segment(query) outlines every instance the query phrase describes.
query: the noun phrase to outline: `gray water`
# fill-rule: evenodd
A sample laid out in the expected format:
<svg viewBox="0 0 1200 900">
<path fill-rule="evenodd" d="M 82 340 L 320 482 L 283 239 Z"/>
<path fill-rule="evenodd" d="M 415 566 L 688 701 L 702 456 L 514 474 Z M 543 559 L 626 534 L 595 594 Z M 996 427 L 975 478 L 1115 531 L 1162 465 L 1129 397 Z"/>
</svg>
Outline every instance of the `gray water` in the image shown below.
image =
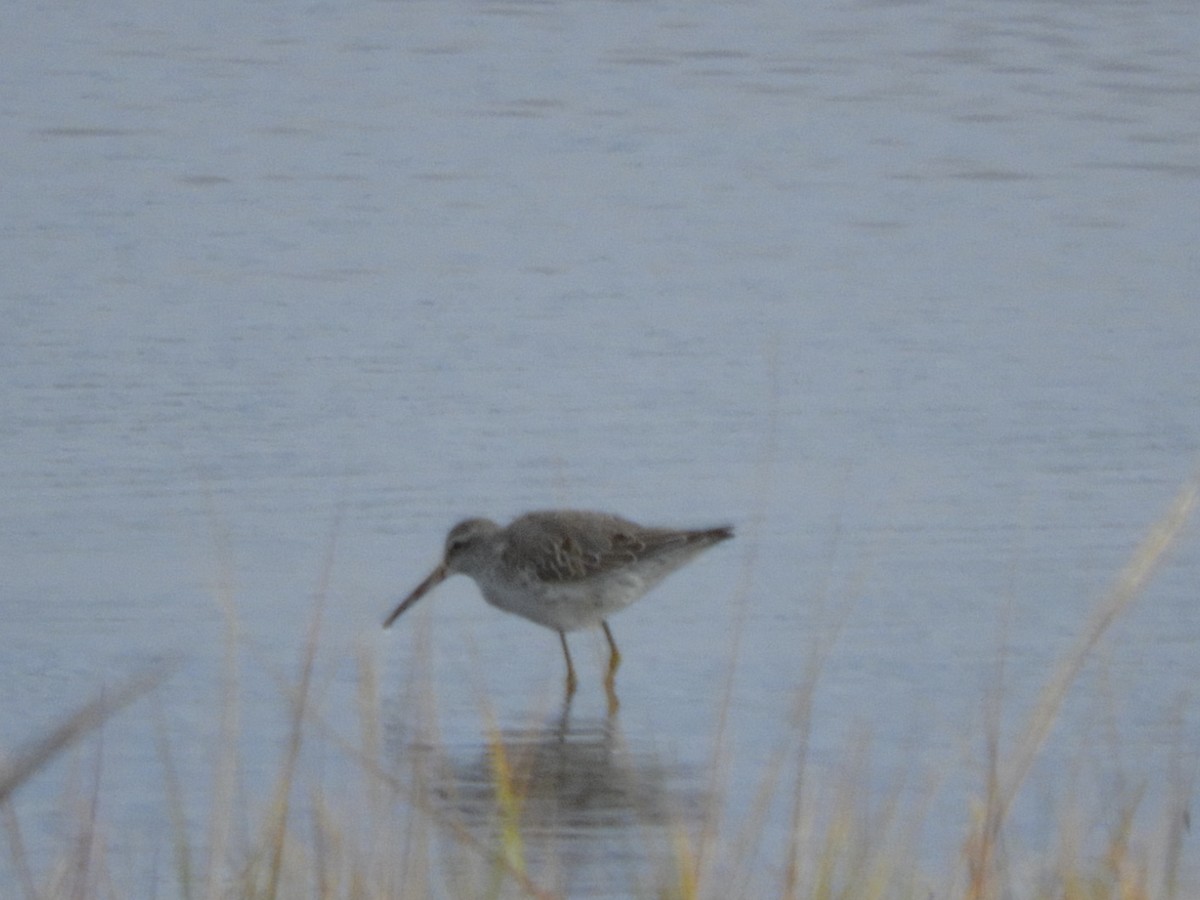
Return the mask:
<svg viewBox="0 0 1200 900">
<path fill-rule="evenodd" d="M 230 598 L 239 636 L 240 728 L 248 793 L 266 792 L 286 735 L 287 700 L 318 593 L 325 595 L 318 691 L 322 714 L 336 731 L 354 734 L 355 658 L 376 661 L 389 750 L 400 766 L 420 749 L 410 723 L 414 677 L 436 685 L 441 744 L 468 819 L 489 763 L 483 709 L 558 774 L 539 798 L 572 896 L 621 894 L 638 870 L 641 835 L 708 802 L 721 708 L 728 708 L 726 793 L 732 822 L 745 814 L 772 754 L 795 738 L 790 714 L 814 651 L 827 652 L 814 703 L 810 757 L 818 785 L 836 780 L 848 749 L 870 741 L 869 792 L 938 781 L 921 844 L 931 876 L 952 869 L 981 780 L 988 694 L 1001 685 L 1010 736 L 1147 528 L 1160 516 L 1200 456 L 1200 13 L 1192 2 L 959 2 L 955 3 L 214 3 L 186 13 L 138 2 L 11 6 L 0 39 L 0 361 L 4 407 L 0 425 L 0 751 L 22 745 L 103 686 L 160 659 L 181 662 L 163 689 L 24 786 L 13 802 L 32 863 L 46 866 L 70 835 L 63 788 L 99 768 L 109 850 L 146 895 L 172 891 L 156 717 L 168 735 L 202 838 Z M 739 538 L 711 551 L 611 623 L 624 654 L 617 721 L 603 717 L 601 638 L 572 635 L 582 688 L 571 709 L 560 709 L 562 661 L 554 635 L 485 607 L 466 578 L 452 580 L 389 633 L 378 621 L 436 562 L 445 530 L 459 518 L 559 506 L 603 509 L 662 525 L 735 524 Z M 1175 788 L 1172 772 L 1197 777 L 1200 553 L 1194 526 L 1082 675 L 1014 815 L 1014 845 L 1037 849 L 1074 793 L 1109 815 L 1141 784 L 1150 823 Z M 334 782 L 354 765 L 332 751 L 320 764 Z M 784 824 L 771 819 L 763 845 L 778 844 Z M 1185 863 L 1197 861 L 1196 831 L 1185 836 Z M 578 799 L 580 777 L 603 798 Z"/>
</svg>

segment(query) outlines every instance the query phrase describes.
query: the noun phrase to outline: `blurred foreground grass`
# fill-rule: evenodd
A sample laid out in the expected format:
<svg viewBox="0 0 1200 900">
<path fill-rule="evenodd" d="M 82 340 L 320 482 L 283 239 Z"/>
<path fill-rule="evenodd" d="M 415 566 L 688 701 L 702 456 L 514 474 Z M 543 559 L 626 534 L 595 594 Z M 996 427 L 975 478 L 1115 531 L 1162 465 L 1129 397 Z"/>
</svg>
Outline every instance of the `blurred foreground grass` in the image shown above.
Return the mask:
<svg viewBox="0 0 1200 900">
<path fill-rule="evenodd" d="M 113 872 L 95 797 L 83 788 L 68 803 L 73 819 L 44 869 L 35 872 L 13 796 L 59 755 L 132 703 L 145 703 L 168 671 L 149 671 L 104 691 L 42 736 L 0 759 L 0 805 L 15 884 L 0 886 L 2 898 L 105 898 L 175 896 L 186 898 L 345 898 L 355 900 L 394 898 L 563 897 L 567 860 L 531 866 L 523 812 L 533 789 L 520 753 L 492 723 L 485 728 L 491 808 L 488 829 L 473 827 L 438 802 L 416 764 L 402 776 L 384 756 L 376 667 L 364 654 L 358 665 L 359 736 L 352 742 L 333 738 L 362 779 L 363 792 L 352 796 L 300 774 L 301 747 L 325 726 L 311 708 L 312 676 L 324 604 L 322 588 L 295 683 L 288 692 L 288 731 L 266 803 L 241 802 L 232 633 L 225 702 L 214 744 L 214 787 L 204 814 L 187 808 L 164 725 L 158 729 L 167 815 L 160 831 L 171 861 L 153 885 L 127 884 Z M 1060 834 L 1034 859 L 1016 859 L 1006 851 L 1010 812 L 1058 717 L 1069 689 L 1113 622 L 1133 603 L 1188 521 L 1198 501 L 1195 479 L 1184 486 L 1160 520 L 1154 523 L 1078 635 L 1076 644 L 1047 677 L 1037 701 L 1016 733 L 1000 735 L 998 699 L 987 719 L 987 761 L 975 795 L 964 799 L 964 823 L 957 865 L 940 884 L 921 871 L 916 850 L 924 809 L 903 808 L 899 800 L 869 805 L 862 787 L 865 767 L 851 746 L 842 782 L 818 791 L 805 782 L 807 740 L 822 654 L 815 651 L 792 711 L 794 757 L 773 760 L 745 822 L 728 823 L 715 804 L 694 820 L 667 823 L 664 840 L 646 843 L 647 875 L 629 874 L 612 895 L 676 898 L 772 897 L 853 900 L 880 898 L 965 898 L 969 900 L 1131 900 L 1190 897 L 1199 886 L 1180 884 L 1195 774 L 1181 776 L 1160 824 L 1138 827 L 1137 795 L 1103 811 L 1104 822 L 1080 823 L 1062 809 Z M 781 800 L 789 808 L 790 837 L 779 858 L 768 858 L 762 838 L 766 809 Z M 202 841 L 189 824 L 204 821 Z"/>
</svg>

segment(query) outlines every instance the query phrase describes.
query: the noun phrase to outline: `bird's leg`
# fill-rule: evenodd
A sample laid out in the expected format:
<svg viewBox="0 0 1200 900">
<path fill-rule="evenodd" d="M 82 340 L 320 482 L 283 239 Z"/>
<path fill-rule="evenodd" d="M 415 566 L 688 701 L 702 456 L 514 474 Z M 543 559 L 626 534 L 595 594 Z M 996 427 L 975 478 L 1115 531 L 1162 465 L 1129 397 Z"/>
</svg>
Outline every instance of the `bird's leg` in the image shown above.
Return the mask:
<svg viewBox="0 0 1200 900">
<path fill-rule="evenodd" d="M 619 703 L 615 690 L 615 675 L 621 661 L 621 656 L 607 622 L 602 622 L 602 627 L 610 649 L 610 655 L 608 668 L 604 682 L 608 699 L 609 713 L 615 713 Z"/>
<path fill-rule="evenodd" d="M 606 684 L 614 684 L 616 672 L 621 662 L 621 656 L 607 622 L 602 622 L 602 628 L 610 648 L 610 656 L 608 669 L 606 677 Z"/>
<path fill-rule="evenodd" d="M 566 690 L 566 696 L 569 700 L 575 692 L 577 684 L 576 676 L 565 635 L 563 631 L 558 632 L 567 667 Z"/>
</svg>

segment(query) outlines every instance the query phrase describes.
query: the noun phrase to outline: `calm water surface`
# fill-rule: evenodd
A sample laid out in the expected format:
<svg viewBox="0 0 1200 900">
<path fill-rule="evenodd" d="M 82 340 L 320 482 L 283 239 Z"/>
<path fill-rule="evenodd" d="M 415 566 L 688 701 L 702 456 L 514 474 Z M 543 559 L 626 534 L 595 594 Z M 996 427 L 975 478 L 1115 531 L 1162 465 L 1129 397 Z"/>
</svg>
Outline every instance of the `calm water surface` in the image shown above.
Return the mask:
<svg viewBox="0 0 1200 900">
<path fill-rule="evenodd" d="M 718 786 L 735 826 L 747 812 L 772 755 L 796 741 L 790 715 L 814 651 L 826 652 L 811 719 L 812 784 L 835 784 L 849 750 L 869 743 L 868 795 L 936 782 L 920 846 L 932 879 L 952 869 L 980 783 L 986 696 L 1001 683 L 1010 735 L 1133 547 L 1196 467 L 1200 445 L 1200 13 L 1191 1 L 963 3 L 524 3 L 214 4 L 185 17 L 151 4 L 45 5 L 7 12 L 1 67 L 0 385 L 1 750 L 17 748 L 104 684 L 162 658 L 183 664 L 158 697 L 120 716 L 94 741 L 26 784 L 13 803 L 33 867 L 44 867 L 68 842 L 64 784 L 96 777 L 117 875 L 148 895 L 173 891 L 156 721 L 165 724 L 200 843 L 208 817 L 228 601 L 237 618 L 240 732 L 247 795 L 265 797 L 287 734 L 284 689 L 295 671 L 318 593 L 326 597 L 315 704 L 334 732 L 354 736 L 357 659 L 378 667 L 385 754 L 400 769 L 436 756 L 430 787 L 459 817 L 488 826 L 489 719 L 537 774 L 527 818 L 532 844 L 572 896 L 620 895 L 647 882 L 647 838 L 696 817 Z M 611 623 L 625 656 L 618 718 L 603 716 L 602 638 L 572 636 L 583 687 L 572 709 L 560 708 L 561 660 L 555 636 L 483 606 L 467 579 L 452 580 L 393 632 L 379 631 L 380 616 L 435 563 L 446 528 L 459 518 L 569 504 L 669 524 L 735 523 L 740 537 L 706 555 Z M 1073 690 L 1014 816 L 1013 847 L 1038 849 L 1072 795 L 1099 822 L 1142 784 L 1149 823 L 1182 774 L 1195 780 L 1200 739 L 1200 550 L 1193 527 Z M 351 779 L 354 764 L 330 748 L 313 750 L 322 779 Z M 765 824 L 765 849 L 783 841 L 787 802 Z M 1185 862 L 1199 858 L 1194 830 L 1185 837 Z M 433 685 L 437 716 L 418 710 Z"/>
</svg>

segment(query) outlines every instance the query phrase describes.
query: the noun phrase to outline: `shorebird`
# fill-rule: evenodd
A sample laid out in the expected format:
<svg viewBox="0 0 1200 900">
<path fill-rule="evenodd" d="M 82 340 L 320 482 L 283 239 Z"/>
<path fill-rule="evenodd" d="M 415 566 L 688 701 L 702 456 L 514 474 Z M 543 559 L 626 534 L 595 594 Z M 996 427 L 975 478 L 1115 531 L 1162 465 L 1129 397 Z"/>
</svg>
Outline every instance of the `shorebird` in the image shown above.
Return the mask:
<svg viewBox="0 0 1200 900">
<path fill-rule="evenodd" d="M 585 511 L 559 510 L 525 513 L 504 527 L 486 518 L 470 518 L 455 525 L 446 536 L 443 560 L 382 622 L 385 629 L 429 591 L 452 574 L 465 574 L 474 579 L 487 603 L 558 632 L 567 668 L 566 693 L 568 700 L 575 692 L 577 681 L 565 633 L 600 624 L 611 650 L 605 684 L 611 710 L 617 706 L 614 683 L 621 657 L 606 619 L 635 601 L 665 578 L 704 550 L 734 535 L 730 525 L 695 530 L 643 526 L 612 514 Z"/>
</svg>

